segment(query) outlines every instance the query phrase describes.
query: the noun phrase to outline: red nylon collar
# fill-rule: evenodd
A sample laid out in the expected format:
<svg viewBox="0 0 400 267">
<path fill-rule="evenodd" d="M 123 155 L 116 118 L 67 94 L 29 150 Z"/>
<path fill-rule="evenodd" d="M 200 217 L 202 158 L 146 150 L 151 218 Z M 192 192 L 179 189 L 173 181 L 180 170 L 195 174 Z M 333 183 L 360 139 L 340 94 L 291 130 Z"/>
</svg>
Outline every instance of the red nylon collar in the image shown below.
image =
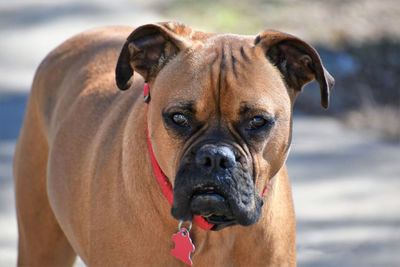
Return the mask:
<svg viewBox="0 0 400 267">
<path fill-rule="evenodd" d="M 148 112 L 150 100 L 150 89 L 148 83 L 144 83 L 144 100 L 147 104 L 146 125 L 146 131 L 148 147 L 152 166 L 158 183 L 164 195 L 171 206 L 172 206 L 173 202 L 173 189 L 171 184 L 167 176 L 163 172 L 160 167 L 155 157 L 152 146 L 151 140 L 149 135 L 148 120 Z M 206 221 L 203 217 L 199 216 L 194 216 L 193 222 L 201 228 L 205 230 L 209 230 L 215 225 Z M 270 179 L 267 185 L 263 190 L 262 197 L 264 197 L 270 185 Z"/>
</svg>

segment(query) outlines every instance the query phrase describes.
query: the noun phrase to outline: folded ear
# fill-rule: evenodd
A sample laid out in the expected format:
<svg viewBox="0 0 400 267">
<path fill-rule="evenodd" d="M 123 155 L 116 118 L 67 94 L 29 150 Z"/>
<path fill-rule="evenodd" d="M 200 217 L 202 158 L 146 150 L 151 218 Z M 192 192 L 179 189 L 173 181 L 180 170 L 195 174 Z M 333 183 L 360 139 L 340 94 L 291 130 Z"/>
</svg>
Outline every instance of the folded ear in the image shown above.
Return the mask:
<svg viewBox="0 0 400 267">
<path fill-rule="evenodd" d="M 180 51 L 189 46 L 186 38 L 192 30 L 184 25 L 172 23 L 161 23 L 159 24 L 150 24 L 142 26 L 136 29 L 130 34 L 122 48 L 116 67 L 116 82 L 119 89 L 124 90 L 130 88 L 134 71 L 136 71 L 143 76 L 147 82 L 154 78 L 164 65 Z"/>
<path fill-rule="evenodd" d="M 259 45 L 264 49 L 266 57 L 278 68 L 284 77 L 287 85 L 294 90 L 301 91 L 302 87 L 315 79 L 319 84 L 321 96 L 321 104 L 324 108 L 328 108 L 329 104 L 329 93 L 334 84 L 334 79 L 324 67 L 319 55 L 315 49 L 305 42 L 298 38 L 288 34 L 276 31 L 270 30 L 258 35 L 255 40 L 255 45 Z"/>
</svg>

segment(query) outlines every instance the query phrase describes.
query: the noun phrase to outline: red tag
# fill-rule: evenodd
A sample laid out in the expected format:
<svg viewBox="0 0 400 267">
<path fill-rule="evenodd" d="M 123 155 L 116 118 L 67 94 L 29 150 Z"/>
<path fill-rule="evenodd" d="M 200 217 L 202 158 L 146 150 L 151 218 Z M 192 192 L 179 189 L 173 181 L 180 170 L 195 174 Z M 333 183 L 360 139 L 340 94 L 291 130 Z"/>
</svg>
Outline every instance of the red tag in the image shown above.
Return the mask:
<svg viewBox="0 0 400 267">
<path fill-rule="evenodd" d="M 171 250 L 171 254 L 178 259 L 187 264 L 191 266 L 193 263 L 190 257 L 190 253 L 195 251 L 195 247 L 189 235 L 189 231 L 185 228 L 181 228 L 179 232 L 175 234 L 173 234 L 172 239 L 175 245 L 175 248 Z"/>
</svg>

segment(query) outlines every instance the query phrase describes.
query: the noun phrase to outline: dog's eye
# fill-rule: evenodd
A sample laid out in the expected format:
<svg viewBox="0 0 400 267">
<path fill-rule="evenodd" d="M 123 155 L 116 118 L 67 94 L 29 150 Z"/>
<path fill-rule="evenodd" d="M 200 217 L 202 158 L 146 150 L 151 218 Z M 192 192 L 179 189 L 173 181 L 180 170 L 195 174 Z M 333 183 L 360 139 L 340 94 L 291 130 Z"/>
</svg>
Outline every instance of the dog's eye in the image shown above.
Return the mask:
<svg viewBox="0 0 400 267">
<path fill-rule="evenodd" d="M 267 122 L 264 118 L 259 116 L 254 116 L 256 117 L 251 118 L 246 128 L 248 130 L 255 130 L 260 128 L 264 126 Z"/>
<path fill-rule="evenodd" d="M 179 126 L 184 127 L 186 128 L 190 126 L 188 118 L 183 114 L 181 113 L 176 113 L 172 115 L 172 121 Z"/>
</svg>

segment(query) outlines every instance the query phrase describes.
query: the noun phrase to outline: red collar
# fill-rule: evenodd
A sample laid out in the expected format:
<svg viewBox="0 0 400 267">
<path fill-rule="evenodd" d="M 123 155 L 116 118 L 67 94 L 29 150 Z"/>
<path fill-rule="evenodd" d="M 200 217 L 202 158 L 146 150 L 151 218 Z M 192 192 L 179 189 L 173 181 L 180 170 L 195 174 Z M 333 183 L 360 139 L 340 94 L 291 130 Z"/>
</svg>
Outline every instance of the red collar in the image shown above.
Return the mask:
<svg viewBox="0 0 400 267">
<path fill-rule="evenodd" d="M 172 207 L 173 201 L 173 189 L 171 184 L 167 176 L 163 172 L 160 167 L 155 157 L 152 146 L 151 140 L 149 134 L 148 121 L 147 123 L 149 105 L 150 101 L 150 91 L 148 83 L 145 83 L 144 88 L 144 100 L 147 104 L 146 125 L 147 125 L 146 130 L 147 140 L 150 157 L 152 166 L 158 183 L 164 195 Z M 210 230 L 215 224 L 208 223 L 203 217 L 199 216 L 194 216 L 193 221 L 196 224 L 201 228 L 205 230 Z M 270 179 L 263 191 L 262 196 L 263 198 L 266 193 L 268 188 L 271 180 Z"/>
</svg>

